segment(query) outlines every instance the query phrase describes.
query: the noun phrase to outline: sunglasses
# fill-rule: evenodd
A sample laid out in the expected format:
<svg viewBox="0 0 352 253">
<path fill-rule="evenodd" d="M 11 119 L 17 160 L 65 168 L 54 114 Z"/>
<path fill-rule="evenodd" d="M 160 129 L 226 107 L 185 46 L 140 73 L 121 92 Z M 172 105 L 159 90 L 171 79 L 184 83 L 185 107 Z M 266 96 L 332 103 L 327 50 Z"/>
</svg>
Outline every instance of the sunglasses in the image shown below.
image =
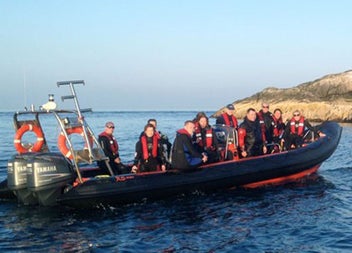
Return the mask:
<svg viewBox="0 0 352 253">
<path fill-rule="evenodd" d="M 261 106 L 264 108 L 269 108 L 269 106 Z"/>
<path fill-rule="evenodd" d="M 116 127 L 112 126 L 107 126 L 107 128 L 114 129 Z"/>
<path fill-rule="evenodd" d="M 294 116 L 300 116 L 300 114 L 294 114 Z"/>
</svg>

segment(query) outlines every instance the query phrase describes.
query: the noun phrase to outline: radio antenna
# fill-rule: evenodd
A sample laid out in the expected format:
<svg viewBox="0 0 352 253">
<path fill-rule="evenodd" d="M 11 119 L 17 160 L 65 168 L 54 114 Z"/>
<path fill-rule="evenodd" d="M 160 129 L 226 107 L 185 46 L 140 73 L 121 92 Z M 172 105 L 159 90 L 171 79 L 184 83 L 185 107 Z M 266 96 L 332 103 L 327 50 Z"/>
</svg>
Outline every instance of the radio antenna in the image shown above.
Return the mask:
<svg viewBox="0 0 352 253">
<path fill-rule="evenodd" d="M 23 83 L 24 95 L 23 93 L 24 97 L 24 106 L 26 109 L 27 104 L 27 100 L 26 87 L 26 71 L 24 67 L 23 72 Z"/>
</svg>

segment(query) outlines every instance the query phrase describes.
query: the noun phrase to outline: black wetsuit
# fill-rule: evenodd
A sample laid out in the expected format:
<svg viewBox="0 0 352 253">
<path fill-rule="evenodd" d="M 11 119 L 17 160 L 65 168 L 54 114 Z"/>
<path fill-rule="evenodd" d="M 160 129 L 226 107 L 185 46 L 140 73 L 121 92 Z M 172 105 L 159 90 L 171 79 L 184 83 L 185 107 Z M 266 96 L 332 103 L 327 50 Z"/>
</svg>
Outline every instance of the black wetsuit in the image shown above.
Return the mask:
<svg viewBox="0 0 352 253">
<path fill-rule="evenodd" d="M 272 133 L 271 131 L 272 141 L 277 144 L 278 144 L 282 141 L 281 140 L 283 137 L 286 125 L 285 124 L 282 120 L 281 118 L 278 120 L 274 119 L 274 115 L 273 117 L 272 124 Z"/>
<path fill-rule="evenodd" d="M 182 130 L 177 131 L 176 137 L 173 144 L 172 151 L 172 167 L 176 169 L 186 169 L 195 168 L 202 164 L 202 154 L 198 152 L 192 143 L 192 138 L 187 132 L 186 134 L 184 129 L 180 129 Z"/>
<path fill-rule="evenodd" d="M 171 167 L 170 160 L 170 156 L 172 144 L 169 141 L 168 136 L 164 134 L 159 131 L 157 131 L 158 134 L 160 138 L 160 144 L 162 152 L 163 160 L 167 169 Z M 141 132 L 140 137 L 143 136 L 144 132 L 145 131 Z"/>
<path fill-rule="evenodd" d="M 260 123 L 264 125 L 265 127 L 265 134 L 267 143 L 271 143 L 273 140 L 272 134 L 273 128 L 273 122 L 272 113 L 269 111 L 265 113 L 261 110 L 258 112 L 258 116 Z M 265 122 L 261 122 L 262 119 Z"/>
<path fill-rule="evenodd" d="M 307 140 L 311 140 L 318 136 L 317 129 L 314 127 L 305 119 L 303 124 L 304 130 L 301 136 L 297 134 L 298 130 L 294 133 L 291 132 L 291 128 L 290 121 L 287 123 L 284 134 L 285 146 L 286 150 L 291 150 L 289 149 L 301 147 L 303 143 Z M 296 130 L 297 129 L 300 122 L 299 121 L 295 121 Z"/>
<path fill-rule="evenodd" d="M 236 128 L 237 130 L 238 125 L 237 125 L 238 123 L 236 122 L 237 118 L 234 123 L 232 116 L 233 115 L 229 116 L 228 114 L 229 122 L 231 124 L 227 124 L 224 117 L 225 115 L 225 113 L 222 114 L 218 117 L 216 119 L 216 124 L 223 125 L 225 125 Z M 233 116 L 234 118 L 236 117 L 234 116 Z"/>
<path fill-rule="evenodd" d="M 128 168 L 124 165 L 121 163 L 116 163 L 114 160 L 119 157 L 118 146 L 116 152 L 113 152 L 112 148 L 111 147 L 113 141 L 114 143 L 114 139 L 113 137 L 109 138 L 106 136 L 102 134 L 100 134 L 98 140 L 98 141 L 101 146 L 103 150 L 105 155 L 109 158 L 109 164 L 115 175 L 116 174 L 121 174 L 128 173 L 130 172 Z M 105 162 L 106 161 L 98 161 L 98 165 L 102 170 L 102 172 L 106 174 L 110 174 Z M 117 145 L 117 141 L 115 140 L 116 141 L 116 145 Z"/>
<path fill-rule="evenodd" d="M 247 157 L 261 155 L 263 154 L 263 146 L 264 144 L 262 136 L 261 126 L 259 122 L 258 117 L 255 121 L 251 121 L 246 118 L 248 117 L 245 117 L 243 122 L 241 123 L 239 127 L 245 129 L 246 131 L 246 135 L 244 141 L 245 146 L 245 150 L 247 153 Z"/>
<path fill-rule="evenodd" d="M 165 165 L 165 161 L 163 156 L 162 153 L 163 152 L 162 147 L 160 144 L 160 140 L 158 140 L 157 145 L 157 152 L 156 157 L 153 157 L 153 137 L 148 137 L 143 134 L 142 135 L 140 139 L 136 144 L 135 149 L 136 153 L 135 154 L 134 165 L 138 166 L 139 164 L 139 172 L 147 172 L 156 171 L 161 169 L 161 165 Z M 141 139 L 144 135 L 147 141 L 148 158 L 144 160 L 144 153 L 142 145 L 142 141 Z"/>
</svg>

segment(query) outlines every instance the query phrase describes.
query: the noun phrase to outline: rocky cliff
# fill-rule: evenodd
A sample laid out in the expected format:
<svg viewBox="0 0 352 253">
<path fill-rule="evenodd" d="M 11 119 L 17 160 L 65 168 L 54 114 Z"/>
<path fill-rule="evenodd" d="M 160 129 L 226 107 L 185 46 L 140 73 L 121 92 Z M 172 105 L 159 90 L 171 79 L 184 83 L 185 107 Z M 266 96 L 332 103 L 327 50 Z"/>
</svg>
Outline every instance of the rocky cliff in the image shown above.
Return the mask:
<svg viewBox="0 0 352 253">
<path fill-rule="evenodd" d="M 283 112 L 285 117 L 289 118 L 292 116 L 292 112 L 297 109 L 300 110 L 305 117 L 312 121 L 317 121 L 332 120 L 340 122 L 352 122 L 352 69 L 343 73 L 327 75 L 319 79 L 310 82 L 304 83 L 292 88 L 281 89 L 272 87 L 267 88 L 262 91 L 242 100 L 235 101 L 234 104 L 236 109 L 235 114 L 238 119 L 242 119 L 245 115 L 248 108 L 252 107 L 260 111 L 262 102 L 266 102 L 270 104 L 270 110 L 272 113 L 275 108 L 280 108 Z M 220 114 L 224 108 L 222 108 L 212 116 L 216 116 Z"/>
</svg>

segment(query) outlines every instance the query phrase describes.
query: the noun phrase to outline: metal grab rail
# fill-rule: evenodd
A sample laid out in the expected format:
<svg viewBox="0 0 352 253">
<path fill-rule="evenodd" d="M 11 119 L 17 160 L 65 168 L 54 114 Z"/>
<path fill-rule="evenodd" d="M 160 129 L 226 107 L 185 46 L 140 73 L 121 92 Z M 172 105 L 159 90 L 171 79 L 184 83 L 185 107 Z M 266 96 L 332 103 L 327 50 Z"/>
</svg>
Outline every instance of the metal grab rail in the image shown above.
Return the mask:
<svg viewBox="0 0 352 253">
<path fill-rule="evenodd" d="M 98 141 L 97 140 L 93 132 L 86 122 L 81 112 L 90 112 L 93 110 L 89 108 L 87 109 L 81 109 L 79 104 L 74 86 L 76 84 L 81 84 L 85 85 L 85 82 L 82 80 L 74 80 L 72 81 L 61 81 L 56 83 L 58 87 L 66 85 L 70 86 L 71 95 L 63 96 L 61 97 L 62 101 L 69 99 L 73 99 L 75 106 L 78 118 L 78 124 L 82 127 L 84 140 L 88 144 L 87 146 L 90 163 L 91 162 L 96 160 L 91 147 L 89 143 L 88 133 L 93 138 L 94 142 L 99 149 L 103 152 Z M 78 175 L 80 182 L 82 182 L 81 176 L 79 170 L 77 162 L 77 154 L 74 152 L 72 143 L 71 143 L 65 130 L 65 126 L 61 120 L 58 114 L 55 113 L 55 115 L 65 136 L 67 141 L 68 141 L 70 150 L 74 158 L 74 162 Z M 114 174 L 108 162 L 108 158 L 104 156 L 103 160 L 105 160 L 106 165 L 111 175 L 115 175 Z M 100 158 L 99 160 L 101 160 L 101 156 Z"/>
</svg>

